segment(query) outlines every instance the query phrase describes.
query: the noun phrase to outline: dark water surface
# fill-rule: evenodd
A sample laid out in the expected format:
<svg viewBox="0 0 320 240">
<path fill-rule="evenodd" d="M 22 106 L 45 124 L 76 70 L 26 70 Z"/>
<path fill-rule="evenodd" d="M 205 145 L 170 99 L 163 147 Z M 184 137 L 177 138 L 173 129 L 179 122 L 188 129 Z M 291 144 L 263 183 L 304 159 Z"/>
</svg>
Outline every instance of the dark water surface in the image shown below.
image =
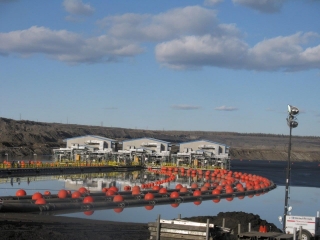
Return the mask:
<svg viewBox="0 0 320 240">
<path fill-rule="evenodd" d="M 250 173 L 262 176 L 267 178 L 271 180 L 278 185 L 285 185 L 286 179 L 287 161 L 281 161 L 253 160 L 232 160 L 231 167 L 232 171 L 237 171 Z M 291 170 L 290 185 L 293 186 L 320 187 L 320 161 L 318 162 L 291 162 Z"/>
<path fill-rule="evenodd" d="M 261 218 L 273 223 L 282 228 L 281 224 L 278 220 L 278 216 L 283 216 L 284 208 L 285 185 L 287 162 L 275 161 L 266 161 L 232 160 L 231 170 L 246 173 L 254 174 L 268 178 L 277 184 L 277 188 L 265 194 L 251 198 L 247 197 L 241 200 L 235 197 L 232 202 L 222 199 L 218 204 L 210 200 L 204 201 L 199 205 L 192 203 L 181 203 L 176 209 L 170 205 L 156 205 L 153 210 L 148 210 L 142 207 L 125 208 L 121 213 L 117 213 L 112 209 L 95 211 L 92 215 L 88 216 L 81 212 L 62 215 L 73 217 L 125 222 L 138 222 L 143 223 L 155 221 L 159 213 L 163 219 L 171 219 L 176 218 L 180 213 L 182 217 L 201 216 L 215 216 L 220 212 L 241 211 L 260 215 Z M 131 173 L 111 173 L 109 174 L 84 174 L 77 176 L 73 175 L 49 176 L 41 176 L 26 178 L 10 178 L 0 179 L 0 196 L 15 195 L 16 190 L 22 188 L 27 191 L 27 194 L 32 194 L 37 191 L 50 190 L 53 194 L 57 193 L 60 189 L 65 189 L 73 191 L 83 186 L 89 188 L 92 192 L 97 191 L 101 191 L 102 184 L 115 184 L 118 188 L 123 189 L 123 186 L 130 184 L 138 184 L 143 175 L 139 172 L 138 176 Z M 320 211 L 320 165 L 316 162 L 293 162 L 291 165 L 291 176 L 290 180 L 291 184 L 289 196 L 289 205 L 293 207 L 292 215 L 316 216 L 316 211 Z M 179 183 L 183 180 L 188 185 L 192 179 L 185 177 L 178 179 Z M 172 182 L 167 185 L 168 188 L 174 188 L 177 182 Z"/>
</svg>

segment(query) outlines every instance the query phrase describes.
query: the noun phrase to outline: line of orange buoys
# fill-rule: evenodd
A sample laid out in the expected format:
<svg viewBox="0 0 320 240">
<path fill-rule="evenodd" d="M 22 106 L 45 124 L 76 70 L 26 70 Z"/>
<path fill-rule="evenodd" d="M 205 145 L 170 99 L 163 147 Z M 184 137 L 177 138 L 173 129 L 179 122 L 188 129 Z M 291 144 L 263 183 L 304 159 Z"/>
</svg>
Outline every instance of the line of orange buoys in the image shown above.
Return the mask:
<svg viewBox="0 0 320 240">
<path fill-rule="evenodd" d="M 144 206 L 148 210 L 152 210 L 156 204 L 171 204 L 172 207 L 178 207 L 181 202 L 194 202 L 195 205 L 200 205 L 202 201 L 211 199 L 216 203 L 220 202 L 220 199 L 224 198 L 228 201 L 232 201 L 236 197 L 242 199 L 246 196 L 251 197 L 258 196 L 275 188 L 275 186 L 269 179 L 255 175 L 221 169 L 209 170 L 177 168 L 169 167 L 162 167 L 158 169 L 147 168 L 149 172 L 163 176 L 163 179 L 132 186 L 127 185 L 123 187 L 123 191 L 119 191 L 118 187 L 103 188 L 101 192 L 90 193 L 84 186 L 73 192 L 63 189 L 56 194 L 51 194 L 50 190 L 43 193 L 37 192 L 32 195 L 27 195 L 26 191 L 21 189 L 16 192 L 16 196 L 1 197 L 2 203 L 0 211 L 40 211 L 64 210 L 73 209 L 73 211 L 83 211 L 87 215 L 92 215 L 95 209 L 108 209 L 113 208 L 115 212 L 120 213 L 126 207 Z M 175 181 L 177 175 L 203 179 L 203 183 L 199 186 L 195 181 L 188 187 L 185 185 L 178 183 L 174 189 L 168 189 L 162 185 L 169 182 Z"/>
</svg>

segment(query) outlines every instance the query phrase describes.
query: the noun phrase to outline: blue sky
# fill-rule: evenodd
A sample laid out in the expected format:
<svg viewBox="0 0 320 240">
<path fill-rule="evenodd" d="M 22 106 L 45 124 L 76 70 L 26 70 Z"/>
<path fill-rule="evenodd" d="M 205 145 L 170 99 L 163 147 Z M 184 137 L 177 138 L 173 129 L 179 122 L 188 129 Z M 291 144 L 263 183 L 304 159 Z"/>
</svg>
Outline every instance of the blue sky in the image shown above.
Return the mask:
<svg viewBox="0 0 320 240">
<path fill-rule="evenodd" d="M 286 122 L 288 103 L 300 108 L 299 125 L 292 133 L 296 135 L 320 136 L 320 28 L 319 19 L 320 1 L 314 0 L 171 0 L 154 1 L 146 0 L 133 1 L 63 0 L 48 1 L 38 0 L 0 0 L 0 85 L 0 117 L 46 122 L 53 122 L 142 129 L 224 131 L 248 133 L 290 134 Z"/>
</svg>

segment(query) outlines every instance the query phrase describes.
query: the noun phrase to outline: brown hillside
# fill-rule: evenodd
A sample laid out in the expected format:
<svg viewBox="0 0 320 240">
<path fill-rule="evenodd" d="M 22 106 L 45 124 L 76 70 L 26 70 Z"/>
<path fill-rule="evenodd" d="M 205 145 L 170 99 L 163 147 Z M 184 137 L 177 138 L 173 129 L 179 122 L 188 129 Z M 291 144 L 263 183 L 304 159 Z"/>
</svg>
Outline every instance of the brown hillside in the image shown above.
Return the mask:
<svg viewBox="0 0 320 240">
<path fill-rule="evenodd" d="M 0 156 L 4 157 L 6 152 L 13 156 L 26 156 L 35 153 L 39 155 L 44 154 L 51 154 L 53 148 L 65 147 L 64 139 L 77 136 L 88 135 L 97 135 L 121 141 L 127 139 L 146 137 L 150 137 L 176 143 L 201 139 L 205 139 L 229 145 L 231 150 L 231 158 L 257 160 L 261 159 L 272 160 L 286 160 L 287 156 L 289 136 L 284 135 L 262 134 L 246 134 L 231 132 L 215 132 L 193 131 L 162 131 L 134 129 L 116 128 L 70 124 L 48 123 L 29 121 L 18 121 L 4 118 L 0 118 Z M 320 137 L 310 137 L 292 136 L 292 160 L 320 161 Z"/>
</svg>

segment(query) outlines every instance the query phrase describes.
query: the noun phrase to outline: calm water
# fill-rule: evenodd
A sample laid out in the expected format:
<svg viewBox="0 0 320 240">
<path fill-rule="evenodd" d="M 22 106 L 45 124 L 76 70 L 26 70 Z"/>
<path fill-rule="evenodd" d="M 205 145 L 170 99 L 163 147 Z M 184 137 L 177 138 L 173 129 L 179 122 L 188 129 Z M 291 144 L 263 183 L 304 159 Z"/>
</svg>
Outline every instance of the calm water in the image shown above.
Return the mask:
<svg viewBox="0 0 320 240">
<path fill-rule="evenodd" d="M 176 218 L 180 213 L 182 217 L 201 216 L 212 216 L 216 215 L 220 212 L 237 211 L 241 211 L 260 215 L 260 217 L 282 228 L 281 224 L 278 220 L 278 216 L 282 216 L 284 211 L 285 180 L 286 166 L 286 162 L 252 161 L 232 161 L 232 170 L 255 174 L 266 177 L 278 184 L 277 188 L 265 194 L 251 198 L 246 197 L 241 200 L 237 198 L 230 202 L 224 199 L 218 203 L 214 203 L 210 200 L 204 201 L 198 206 L 193 203 L 182 203 L 176 208 L 171 207 L 171 205 L 161 205 L 155 206 L 153 210 L 148 211 L 144 207 L 126 208 L 120 213 L 116 213 L 113 209 L 96 211 L 90 217 L 81 212 L 63 215 L 65 216 L 103 220 L 130 222 L 139 222 L 143 223 L 155 221 L 158 215 L 165 219 L 171 219 Z M 109 186 L 114 184 L 122 190 L 124 185 L 133 184 L 138 184 L 145 178 L 150 178 L 149 174 L 141 173 L 110 173 L 106 174 L 93 174 L 53 176 L 44 176 L 24 178 L 10 178 L 0 179 L 0 196 L 14 195 L 17 190 L 21 188 L 25 189 L 29 195 L 37 191 L 42 192 L 49 189 L 53 194 L 57 193 L 60 189 L 75 190 L 82 186 L 88 187 L 90 191 L 101 191 L 102 187 Z M 298 215 L 315 216 L 317 211 L 320 211 L 320 167 L 318 163 L 293 163 L 292 169 L 289 205 L 293 206 L 292 215 Z M 179 183 L 184 182 L 184 184 L 190 183 L 191 179 L 186 177 L 178 179 Z M 176 182 L 168 184 L 168 188 L 175 188 Z"/>
</svg>

